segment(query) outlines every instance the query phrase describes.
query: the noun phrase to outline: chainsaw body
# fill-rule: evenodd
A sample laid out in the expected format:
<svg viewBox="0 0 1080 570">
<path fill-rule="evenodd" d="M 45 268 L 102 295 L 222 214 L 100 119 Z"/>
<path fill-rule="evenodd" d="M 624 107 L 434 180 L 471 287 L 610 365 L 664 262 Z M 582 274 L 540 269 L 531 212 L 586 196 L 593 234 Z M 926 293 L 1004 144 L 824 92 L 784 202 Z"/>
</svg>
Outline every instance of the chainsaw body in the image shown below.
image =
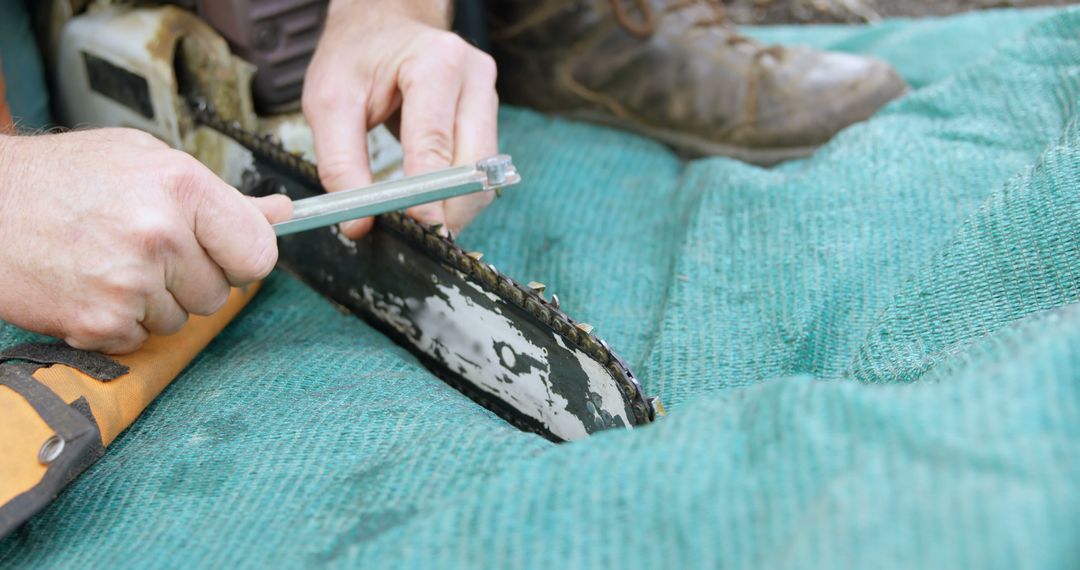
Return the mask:
<svg viewBox="0 0 1080 570">
<path fill-rule="evenodd" d="M 280 265 L 344 308 L 361 317 L 410 350 L 438 376 L 515 425 L 557 441 L 577 440 L 607 428 L 629 429 L 652 421 L 656 411 L 625 364 L 586 326 L 563 313 L 557 303 L 503 275 L 436 232 L 398 213 L 380 217 L 372 234 L 359 241 L 348 240 L 332 227 L 280 238 Z M 60 119 L 67 125 L 122 126 L 141 129 L 198 158 L 226 181 L 250 195 L 281 191 L 296 200 L 323 192 L 314 169 L 311 133 L 299 112 L 258 115 L 251 84 L 257 68 L 234 53 L 226 39 L 193 12 L 174 6 L 152 7 L 96 4 L 54 26 L 55 43 L 51 50 Z M 369 134 L 372 168 L 377 180 L 399 175 L 402 153 L 397 141 L 381 127 Z"/>
</svg>

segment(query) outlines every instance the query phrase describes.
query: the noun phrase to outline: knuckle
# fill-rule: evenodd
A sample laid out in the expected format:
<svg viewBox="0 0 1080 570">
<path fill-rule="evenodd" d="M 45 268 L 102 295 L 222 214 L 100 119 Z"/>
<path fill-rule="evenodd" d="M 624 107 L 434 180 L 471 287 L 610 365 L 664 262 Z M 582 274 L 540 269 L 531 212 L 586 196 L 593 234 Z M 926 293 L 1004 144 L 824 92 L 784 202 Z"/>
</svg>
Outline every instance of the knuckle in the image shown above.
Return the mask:
<svg viewBox="0 0 1080 570">
<path fill-rule="evenodd" d="M 302 111 L 305 115 L 309 115 L 314 111 L 328 107 L 331 102 L 332 94 L 325 88 L 320 85 L 318 86 L 309 84 L 303 91 L 301 99 L 301 107 Z"/>
<path fill-rule="evenodd" d="M 168 149 L 155 166 L 160 174 L 162 187 L 169 196 L 180 203 L 187 203 L 198 202 L 204 199 L 205 188 L 202 167 L 195 159 L 182 152 Z"/>
<path fill-rule="evenodd" d="M 432 129 L 423 135 L 418 142 L 416 157 L 420 167 L 436 167 L 448 165 L 453 161 L 453 135 L 444 129 Z"/>
<path fill-rule="evenodd" d="M 320 158 L 317 165 L 320 180 L 325 187 L 332 191 L 341 189 L 348 184 L 348 179 L 357 166 L 358 160 L 354 156 L 338 153 L 327 153 L 327 155 Z"/>
<path fill-rule="evenodd" d="M 410 83 L 429 80 L 433 77 L 441 77 L 460 76 L 464 71 L 467 59 L 468 50 L 473 48 L 456 34 L 444 31 L 440 31 L 432 34 L 423 45 L 424 49 L 418 51 L 403 70 L 404 80 Z"/>
<path fill-rule="evenodd" d="M 208 315 L 216 313 L 224 307 L 228 300 L 230 295 L 230 290 L 227 284 L 222 281 L 220 288 L 209 296 L 205 314 Z"/>
<path fill-rule="evenodd" d="M 139 349 L 146 340 L 148 336 L 147 331 L 140 327 L 135 327 L 125 336 L 108 342 L 100 346 L 98 350 L 110 354 L 126 354 L 134 352 Z"/>
<path fill-rule="evenodd" d="M 68 332 L 68 336 L 80 344 L 98 346 L 102 346 L 126 337 L 129 330 L 134 323 L 132 320 L 124 318 L 115 311 L 100 310 L 86 310 L 82 312 L 73 320 Z"/>
<path fill-rule="evenodd" d="M 486 82 L 490 82 L 493 86 L 497 78 L 497 65 L 495 59 L 489 54 L 477 50 L 475 55 L 476 61 L 476 74 Z"/>
<path fill-rule="evenodd" d="M 214 279 L 213 283 L 209 283 L 207 290 L 197 302 L 193 303 L 191 307 L 186 307 L 187 310 L 196 315 L 211 315 L 217 312 L 225 305 L 229 298 L 230 292 L 230 288 L 227 282 L 223 279 Z"/>
<path fill-rule="evenodd" d="M 313 113 L 318 113 L 327 109 L 338 109 L 345 105 L 348 91 L 341 89 L 339 82 L 316 81 L 305 86 L 301 96 L 301 109 L 304 115 L 310 118 Z"/>
<path fill-rule="evenodd" d="M 97 350 L 98 346 L 88 339 L 84 339 L 76 336 L 67 336 L 62 340 L 67 344 L 73 348 L 80 350 L 91 351 Z"/>
<path fill-rule="evenodd" d="M 188 320 L 188 314 L 185 312 L 179 312 L 161 326 L 161 330 L 156 332 L 160 334 L 167 336 L 175 333 L 182 329 Z"/>
<path fill-rule="evenodd" d="M 136 302 L 147 295 L 153 289 L 156 272 L 151 269 L 155 265 L 139 263 L 130 267 L 118 268 L 111 271 L 108 275 L 102 276 L 96 284 L 97 290 L 115 303 L 127 304 Z"/>
<path fill-rule="evenodd" d="M 431 36 L 428 46 L 432 53 L 445 62 L 455 64 L 460 64 L 468 50 L 471 46 L 456 34 L 446 31 L 439 31 Z"/>
<path fill-rule="evenodd" d="M 180 229 L 180 225 L 166 209 L 158 208 L 146 208 L 137 212 L 130 221 L 129 230 L 139 251 L 147 253 L 161 253 L 173 250 L 177 242 Z"/>
</svg>

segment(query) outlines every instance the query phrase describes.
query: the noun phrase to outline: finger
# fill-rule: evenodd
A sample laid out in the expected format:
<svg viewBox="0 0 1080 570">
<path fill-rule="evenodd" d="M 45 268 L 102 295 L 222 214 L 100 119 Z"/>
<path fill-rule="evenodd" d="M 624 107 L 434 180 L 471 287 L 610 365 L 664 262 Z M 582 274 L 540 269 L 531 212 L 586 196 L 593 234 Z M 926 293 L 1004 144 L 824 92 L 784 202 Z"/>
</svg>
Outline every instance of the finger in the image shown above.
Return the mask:
<svg viewBox="0 0 1080 570">
<path fill-rule="evenodd" d="M 65 337 L 64 342 L 76 349 L 102 352 L 108 354 L 127 354 L 135 351 L 143 345 L 149 336 L 148 331 L 138 323 L 133 321 L 130 325 L 120 329 L 112 331 L 107 335 L 76 335 Z"/>
<path fill-rule="evenodd" d="M 461 164 L 476 161 L 498 153 L 498 108 L 499 102 L 495 87 L 496 77 L 496 68 L 494 60 L 486 54 L 477 52 L 470 58 L 469 69 L 465 76 L 462 93 L 459 102 L 455 129 L 454 164 Z M 458 233 L 474 219 L 494 198 L 493 192 L 464 196 L 446 201 L 444 205 L 445 221 L 451 231 Z"/>
<path fill-rule="evenodd" d="M 478 52 L 469 60 L 468 69 L 463 82 L 462 93 L 458 102 L 456 122 L 454 133 L 454 163 L 459 164 L 476 161 L 498 153 L 497 127 L 499 99 L 495 88 L 496 80 L 496 69 L 494 60 L 486 54 Z"/>
<path fill-rule="evenodd" d="M 406 212 L 409 216 L 425 225 L 434 226 L 442 226 L 438 232 L 444 236 L 448 235 L 449 228 L 446 227 L 446 219 L 443 201 L 415 206 L 406 210 Z"/>
<path fill-rule="evenodd" d="M 177 254 L 168 260 L 166 265 L 165 286 L 177 303 L 189 313 L 200 315 L 209 315 L 214 313 L 226 304 L 230 291 L 229 282 L 221 269 L 207 254 L 195 239 L 180 241 L 177 245 Z"/>
<path fill-rule="evenodd" d="M 184 214 L 199 244 L 214 263 L 219 266 L 230 284 L 241 286 L 265 277 L 272 270 L 277 259 L 276 237 L 266 217 L 253 202 L 200 165 L 188 171 L 187 188 L 178 190 L 187 198 L 180 201 Z"/>
<path fill-rule="evenodd" d="M 317 96 L 312 96 L 318 102 L 305 106 L 305 115 L 312 129 L 320 179 L 327 191 L 332 192 L 370 185 L 372 177 L 368 160 L 366 102 L 360 98 L 343 101 L 337 96 L 323 100 Z M 340 230 L 348 237 L 355 240 L 371 229 L 374 220 L 370 218 L 343 223 Z"/>
<path fill-rule="evenodd" d="M 454 235 L 460 234 L 495 198 L 495 191 L 487 191 L 454 198 L 444 202 L 443 206 L 445 223 L 449 231 Z"/>
<path fill-rule="evenodd" d="M 188 312 L 184 310 L 174 297 L 168 290 L 161 289 L 150 295 L 146 302 L 145 312 L 141 324 L 149 333 L 163 336 L 167 336 L 175 333 L 181 329 L 188 319 Z"/>
<path fill-rule="evenodd" d="M 404 170 L 406 175 L 414 175 L 449 167 L 454 161 L 454 134 L 458 103 L 461 96 L 464 69 L 462 59 L 455 50 L 468 48 L 455 46 L 459 43 L 449 43 L 441 57 L 427 57 L 411 61 L 402 71 L 400 85 L 403 98 L 400 129 L 404 158 Z M 414 207 L 408 210 L 409 215 L 425 224 L 446 224 L 442 203 L 434 203 Z"/>
<path fill-rule="evenodd" d="M 461 94 L 464 70 L 460 59 L 450 54 L 442 54 L 444 57 L 425 57 L 412 60 L 401 70 L 400 81 L 403 101 L 401 115 L 401 141 L 404 153 L 404 171 L 406 175 L 416 175 L 450 166 L 454 158 L 454 129 L 458 103 Z"/>
<path fill-rule="evenodd" d="M 261 197 L 249 197 L 249 199 L 271 224 L 282 222 L 291 219 L 293 211 L 293 204 L 291 199 L 284 195 L 280 194 L 272 194 L 272 195 Z"/>
<path fill-rule="evenodd" d="M 127 354 L 137 351 L 146 341 L 149 337 L 149 332 L 142 325 L 137 325 L 132 327 L 128 333 L 124 336 L 111 339 L 100 346 L 96 350 L 106 354 L 112 354 L 116 355 Z"/>
<path fill-rule="evenodd" d="M 328 192 L 333 192 L 368 185 L 371 181 L 370 167 L 368 163 L 366 102 L 362 97 L 348 98 L 336 95 L 320 96 L 306 94 L 304 114 L 312 130 L 320 180 Z"/>
<path fill-rule="evenodd" d="M 357 239 L 368 233 L 374 225 L 374 217 L 368 217 L 344 222 L 340 226 L 340 230 L 343 235 L 351 239 Z"/>
</svg>

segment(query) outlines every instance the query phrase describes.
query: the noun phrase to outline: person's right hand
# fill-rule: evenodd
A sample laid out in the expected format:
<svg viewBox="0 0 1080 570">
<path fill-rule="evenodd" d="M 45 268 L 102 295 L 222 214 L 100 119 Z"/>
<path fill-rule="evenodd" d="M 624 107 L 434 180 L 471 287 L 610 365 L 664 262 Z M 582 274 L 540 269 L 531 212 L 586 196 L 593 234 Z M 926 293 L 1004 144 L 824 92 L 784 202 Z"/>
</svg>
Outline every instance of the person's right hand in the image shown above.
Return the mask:
<svg viewBox="0 0 1080 570">
<path fill-rule="evenodd" d="M 146 133 L 127 129 L 102 129 L 53 135 L 0 138 L 0 319 L 30 330 L 61 338 L 73 347 L 121 354 L 137 349 L 150 333 L 166 335 L 176 332 L 187 320 L 188 313 L 203 315 L 214 313 L 226 302 L 231 285 L 240 286 L 267 276 L 277 260 L 276 238 L 270 224 L 291 217 L 291 201 L 279 195 L 258 199 L 246 198 L 189 155 L 171 148 Z"/>
</svg>

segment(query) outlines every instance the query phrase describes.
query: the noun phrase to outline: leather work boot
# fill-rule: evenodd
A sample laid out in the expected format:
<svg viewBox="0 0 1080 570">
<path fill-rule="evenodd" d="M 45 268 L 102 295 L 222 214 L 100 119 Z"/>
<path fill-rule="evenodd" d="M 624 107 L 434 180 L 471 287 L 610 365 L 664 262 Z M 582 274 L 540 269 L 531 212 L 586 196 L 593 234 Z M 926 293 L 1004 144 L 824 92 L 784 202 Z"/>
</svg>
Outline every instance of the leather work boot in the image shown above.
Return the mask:
<svg viewBox="0 0 1080 570">
<path fill-rule="evenodd" d="M 500 73 L 499 93 L 504 101 L 568 117 L 590 120 L 636 131 L 669 144 L 685 156 L 724 155 L 763 165 L 808 155 L 846 126 L 864 119 L 907 90 L 905 82 L 886 62 L 847 54 L 777 46 L 766 47 L 737 33 L 725 20 L 722 4 L 708 0 L 502 0 L 490 3 L 491 38 Z"/>
</svg>

